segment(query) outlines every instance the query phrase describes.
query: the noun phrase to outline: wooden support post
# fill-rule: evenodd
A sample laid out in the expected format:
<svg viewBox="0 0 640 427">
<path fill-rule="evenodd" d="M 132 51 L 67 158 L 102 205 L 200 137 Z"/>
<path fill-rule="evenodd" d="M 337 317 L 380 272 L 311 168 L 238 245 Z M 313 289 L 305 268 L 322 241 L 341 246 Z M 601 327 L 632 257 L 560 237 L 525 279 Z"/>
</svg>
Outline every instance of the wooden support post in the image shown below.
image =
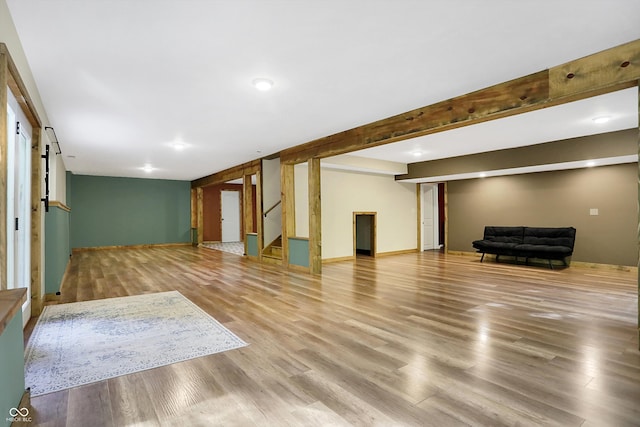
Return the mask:
<svg viewBox="0 0 640 427">
<path fill-rule="evenodd" d="M 295 225 L 295 198 L 294 175 L 294 165 L 280 163 L 281 181 L 280 185 L 281 191 L 282 213 L 282 264 L 285 269 L 288 265 L 289 255 L 289 248 L 288 241 L 289 237 L 294 237 L 296 232 Z"/>
<path fill-rule="evenodd" d="M 191 204 L 190 215 L 191 222 L 190 227 L 190 236 L 191 242 L 193 246 L 197 246 L 197 239 L 194 239 L 194 229 L 197 233 L 198 222 L 197 213 L 197 191 L 196 187 L 191 189 L 190 200 Z"/>
<path fill-rule="evenodd" d="M 199 186 L 196 190 L 197 194 L 196 200 L 197 208 L 196 206 L 197 224 L 197 244 L 199 245 L 203 243 L 203 233 L 204 229 L 203 218 L 203 188 Z"/>
<path fill-rule="evenodd" d="M 639 343 L 639 350 L 640 348 L 640 253 L 639 251 L 638 270 L 638 297 L 639 295 L 638 304 L 638 323 L 637 323 Z M 640 79 L 638 82 L 638 117 L 639 121 L 638 138 L 638 152 L 640 157 Z M 638 172 L 638 205 L 640 209 L 640 161 L 638 164 L 639 169 Z M 638 236 L 638 244 L 640 249 L 640 219 L 639 217 L 638 230 L 637 229 Z"/>
<path fill-rule="evenodd" d="M 243 175 L 243 221 L 244 227 L 242 239 L 244 243 L 244 255 L 248 254 L 248 243 L 247 234 L 253 232 L 253 194 L 252 175 Z"/>
<path fill-rule="evenodd" d="M 416 186 L 417 206 L 416 204 L 417 210 L 416 208 L 417 214 L 417 240 L 416 238 L 417 250 L 418 252 L 422 252 L 423 245 L 422 240 L 422 232 L 423 234 L 422 225 L 422 214 L 423 216 L 422 209 L 423 202 L 422 199 L 422 188 L 420 183 L 417 183 Z"/>
<path fill-rule="evenodd" d="M 7 185 L 8 163 L 7 155 L 8 151 L 7 107 L 8 97 L 8 81 L 9 75 L 7 54 L 0 50 L 0 199 L 3 206 L 6 206 L 7 194 Z M 0 290 L 5 290 L 8 288 L 7 275 L 7 209 L 0 209 Z"/>
<path fill-rule="evenodd" d="M 255 172 L 256 176 L 256 213 L 257 219 L 256 224 L 257 242 L 258 246 L 257 250 L 258 254 L 258 260 L 261 261 L 263 253 L 264 246 L 263 225 L 264 218 L 263 215 L 262 187 L 262 176 L 261 165 L 260 169 Z"/>
<path fill-rule="evenodd" d="M 320 274 L 322 269 L 321 230 L 322 226 L 321 219 L 321 171 L 319 158 L 313 158 L 308 160 L 308 181 L 309 215 L 309 269 L 311 274 Z"/>
<path fill-rule="evenodd" d="M 41 148 L 41 139 L 42 132 L 40 127 L 33 127 L 32 131 L 31 152 L 31 198 L 30 202 L 31 206 L 31 243 L 30 247 L 31 269 L 31 316 L 35 317 L 39 316 L 42 310 L 44 302 L 42 284 L 41 247 L 42 237 L 42 207 L 41 196 L 42 192 L 41 187 L 43 178 L 41 172 L 42 167 Z M 56 154 L 54 154 L 51 161 L 55 161 Z"/>
</svg>

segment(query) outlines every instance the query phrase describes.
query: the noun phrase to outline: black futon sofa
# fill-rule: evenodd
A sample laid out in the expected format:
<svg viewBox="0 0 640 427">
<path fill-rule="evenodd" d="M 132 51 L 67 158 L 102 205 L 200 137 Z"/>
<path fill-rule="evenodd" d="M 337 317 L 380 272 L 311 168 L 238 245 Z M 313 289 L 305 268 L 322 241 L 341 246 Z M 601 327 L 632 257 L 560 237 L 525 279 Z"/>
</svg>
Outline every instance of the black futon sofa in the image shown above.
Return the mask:
<svg viewBox="0 0 640 427">
<path fill-rule="evenodd" d="M 484 230 L 484 236 L 482 240 L 477 240 L 472 243 L 474 248 L 482 254 L 481 263 L 486 253 L 496 255 L 496 260 L 502 255 L 516 257 L 516 263 L 519 257 L 525 257 L 527 265 L 530 258 L 545 259 L 549 261 L 549 267 L 553 269 L 552 260 L 560 260 L 567 266 L 566 258 L 572 255 L 574 246 L 576 229 L 572 227 L 551 228 L 547 227 L 501 226 L 486 226 Z"/>
</svg>

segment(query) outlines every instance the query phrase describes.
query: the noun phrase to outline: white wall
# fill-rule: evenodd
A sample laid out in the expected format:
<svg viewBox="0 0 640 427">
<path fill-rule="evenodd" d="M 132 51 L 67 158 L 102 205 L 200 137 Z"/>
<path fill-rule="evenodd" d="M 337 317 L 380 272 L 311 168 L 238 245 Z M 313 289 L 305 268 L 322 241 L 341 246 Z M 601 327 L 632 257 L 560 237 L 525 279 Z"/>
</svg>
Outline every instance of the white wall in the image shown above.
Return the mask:
<svg viewBox="0 0 640 427">
<path fill-rule="evenodd" d="M 280 190 L 280 158 L 272 160 L 262 160 L 262 183 L 263 181 L 262 193 L 263 213 L 272 207 L 281 199 Z M 282 206 L 281 204 L 276 207 L 265 217 L 263 215 L 263 230 L 265 247 L 268 245 L 282 233 Z"/>
</svg>

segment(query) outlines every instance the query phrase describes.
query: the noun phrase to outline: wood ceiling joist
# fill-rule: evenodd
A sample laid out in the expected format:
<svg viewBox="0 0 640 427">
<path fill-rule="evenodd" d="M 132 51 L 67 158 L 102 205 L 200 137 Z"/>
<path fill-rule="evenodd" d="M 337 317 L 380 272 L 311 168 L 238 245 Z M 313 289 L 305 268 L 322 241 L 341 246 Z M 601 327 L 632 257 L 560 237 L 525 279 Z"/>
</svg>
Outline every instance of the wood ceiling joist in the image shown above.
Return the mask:
<svg viewBox="0 0 640 427">
<path fill-rule="evenodd" d="M 290 164 L 304 162 L 311 158 L 323 158 L 346 153 L 492 120 L 578 100 L 638 85 L 640 77 L 640 39 L 631 42 L 546 70 L 407 112 L 293 147 L 281 152 L 281 162 Z"/>
<path fill-rule="evenodd" d="M 8 51 L 7 47 L 4 43 L 0 43 L 0 54 L 5 55 L 7 59 L 7 68 L 9 72 L 8 79 L 8 85 L 15 98 L 32 126 L 33 127 L 42 127 L 42 123 L 35 107 L 35 105 L 29 95 L 25 85 L 12 58 Z"/>
<path fill-rule="evenodd" d="M 252 175 L 261 169 L 261 160 L 257 159 L 213 174 L 193 181 L 191 183 L 191 188 L 196 188 L 225 183 L 226 182 L 237 179 L 242 178 L 246 175 Z"/>
</svg>

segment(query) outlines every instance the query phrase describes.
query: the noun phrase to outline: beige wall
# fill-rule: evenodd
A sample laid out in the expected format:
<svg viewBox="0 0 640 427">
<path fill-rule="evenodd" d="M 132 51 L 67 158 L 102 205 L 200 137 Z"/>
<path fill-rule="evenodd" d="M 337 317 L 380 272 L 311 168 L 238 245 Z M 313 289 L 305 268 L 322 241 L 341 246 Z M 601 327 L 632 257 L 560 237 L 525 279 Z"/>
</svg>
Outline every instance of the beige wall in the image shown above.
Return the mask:
<svg viewBox="0 0 640 427">
<path fill-rule="evenodd" d="M 631 266 L 636 266 L 638 258 L 638 246 L 636 232 L 638 222 L 637 203 L 637 163 L 620 165 L 470 180 L 452 181 L 448 183 L 449 250 L 474 252 L 471 241 L 482 238 L 484 225 L 567 226 L 574 226 L 577 230 L 573 261 Z M 590 208 L 598 208 L 599 216 L 590 216 Z"/>
<path fill-rule="evenodd" d="M 328 169 L 322 169 L 321 181 L 322 193 L 322 258 L 327 259 L 353 256 L 353 212 L 377 212 L 377 253 L 391 252 L 416 249 L 417 217 L 416 209 L 417 201 L 415 184 L 397 183 L 392 176 L 360 173 Z"/>
</svg>

